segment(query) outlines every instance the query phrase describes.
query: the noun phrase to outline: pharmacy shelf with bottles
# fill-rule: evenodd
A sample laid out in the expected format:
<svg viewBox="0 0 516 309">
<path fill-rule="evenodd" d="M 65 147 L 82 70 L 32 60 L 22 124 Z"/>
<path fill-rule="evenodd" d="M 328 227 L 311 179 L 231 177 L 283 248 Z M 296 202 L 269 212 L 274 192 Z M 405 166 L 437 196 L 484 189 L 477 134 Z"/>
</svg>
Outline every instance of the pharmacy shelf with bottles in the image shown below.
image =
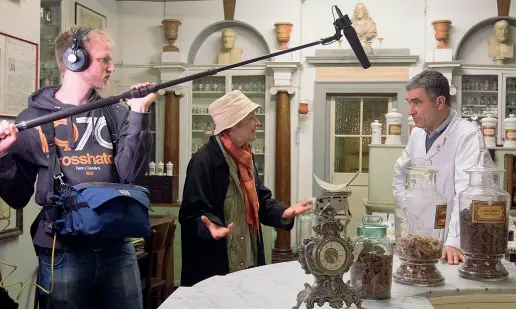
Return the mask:
<svg viewBox="0 0 516 309">
<path fill-rule="evenodd" d="M 39 88 L 43 87 L 60 84 L 61 80 L 61 75 L 55 59 L 55 40 L 61 31 L 62 27 L 61 21 L 62 19 L 62 6 L 61 1 L 42 0 L 40 4 L 40 25 L 41 29 L 40 34 L 40 67 Z"/>
<path fill-rule="evenodd" d="M 254 153 L 255 164 L 262 181 L 265 182 L 265 157 L 266 153 L 265 140 L 265 113 L 267 105 L 266 78 L 265 74 L 257 75 L 237 75 L 242 72 L 238 72 L 235 74 L 225 74 L 206 77 L 193 81 L 192 86 L 191 123 L 191 150 L 192 154 L 199 150 L 203 145 L 207 143 L 215 128 L 214 124 L 208 109 L 210 104 L 227 93 L 233 90 L 240 90 L 251 100 L 262 107 L 256 113 L 258 119 L 262 125 L 256 132 L 257 137 L 255 141 L 251 143 L 252 152 Z"/>
<path fill-rule="evenodd" d="M 504 121 L 511 114 L 516 114 L 516 71 L 513 73 L 490 69 L 488 70 L 465 70 L 459 79 L 460 89 L 457 99 L 458 107 L 461 117 L 473 120 L 480 124 L 483 119 L 489 116 L 497 119 L 497 124 L 496 143 L 501 146 L 504 141 Z"/>
</svg>

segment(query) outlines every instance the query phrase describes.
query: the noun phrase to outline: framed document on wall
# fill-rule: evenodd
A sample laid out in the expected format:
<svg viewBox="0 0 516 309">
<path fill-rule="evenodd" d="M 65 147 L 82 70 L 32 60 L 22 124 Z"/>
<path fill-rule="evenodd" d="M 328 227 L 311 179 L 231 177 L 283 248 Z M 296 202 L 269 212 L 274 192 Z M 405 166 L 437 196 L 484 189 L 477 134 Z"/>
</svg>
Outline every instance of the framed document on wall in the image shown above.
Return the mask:
<svg viewBox="0 0 516 309">
<path fill-rule="evenodd" d="M 38 44 L 33 42 L 4 33 L 0 32 L 0 117 L 4 116 L 11 117 L 16 116 L 27 107 L 29 95 L 33 93 L 38 87 Z"/>
<path fill-rule="evenodd" d="M 105 30 L 107 26 L 107 18 L 103 15 L 82 5 L 75 1 L 75 23 L 77 26 L 94 29 L 98 29 Z"/>
</svg>

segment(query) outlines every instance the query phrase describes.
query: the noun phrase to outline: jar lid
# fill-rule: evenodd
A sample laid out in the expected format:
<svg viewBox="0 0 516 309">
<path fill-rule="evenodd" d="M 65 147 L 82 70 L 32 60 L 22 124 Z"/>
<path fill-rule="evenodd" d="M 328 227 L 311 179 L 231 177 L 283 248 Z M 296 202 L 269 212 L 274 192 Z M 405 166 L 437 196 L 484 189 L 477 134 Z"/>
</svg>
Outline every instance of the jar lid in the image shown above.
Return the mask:
<svg viewBox="0 0 516 309">
<path fill-rule="evenodd" d="M 496 174 L 503 173 L 504 169 L 499 168 L 493 161 L 487 149 L 484 137 L 481 130 L 477 126 L 477 134 L 479 142 L 480 150 L 480 154 L 477 161 L 474 166 L 468 169 L 463 170 L 468 173 L 483 174 Z"/>
<path fill-rule="evenodd" d="M 504 122 L 507 123 L 516 123 L 516 116 L 514 114 L 510 114 L 508 118 L 506 118 Z"/>
<path fill-rule="evenodd" d="M 384 116 L 387 118 L 401 119 L 403 116 L 402 114 L 398 112 L 396 108 L 392 108 L 391 110 L 392 111 L 388 113 Z"/>
<path fill-rule="evenodd" d="M 362 223 L 357 224 L 357 236 L 369 237 L 376 238 L 385 238 L 387 234 L 387 226 L 383 225 L 382 224 L 383 219 L 378 216 L 367 215 L 362 218 Z"/>
<path fill-rule="evenodd" d="M 481 123 L 486 122 L 495 122 L 498 120 L 492 116 L 494 115 L 490 113 L 488 113 L 485 118 L 481 119 Z"/>
</svg>

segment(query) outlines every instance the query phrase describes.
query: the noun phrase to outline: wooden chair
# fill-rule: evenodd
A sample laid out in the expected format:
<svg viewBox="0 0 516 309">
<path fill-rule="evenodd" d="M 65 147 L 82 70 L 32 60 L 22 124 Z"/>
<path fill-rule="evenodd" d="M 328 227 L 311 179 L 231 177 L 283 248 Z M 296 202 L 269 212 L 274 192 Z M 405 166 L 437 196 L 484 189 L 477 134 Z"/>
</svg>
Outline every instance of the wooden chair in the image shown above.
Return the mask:
<svg viewBox="0 0 516 309">
<path fill-rule="evenodd" d="M 516 168 L 515 163 L 516 165 L 515 155 L 511 154 L 504 154 L 504 166 L 505 170 L 504 179 L 504 189 L 509 193 L 510 197 L 510 201 L 511 209 L 516 209 L 516 200 L 515 202 L 514 197 L 516 182 Z"/>
<path fill-rule="evenodd" d="M 168 278 L 170 274 L 173 279 L 174 277 L 174 266 L 171 258 L 174 255 L 173 244 L 176 227 L 175 223 L 172 220 L 170 226 L 165 243 L 163 258 L 162 268 L 161 275 L 163 280 L 165 280 L 165 284 L 162 286 L 159 303 L 163 303 L 174 290 L 174 285 L 169 286 L 167 283 L 169 282 Z"/>
<path fill-rule="evenodd" d="M 160 276 L 155 275 L 157 262 L 155 261 L 158 255 L 157 253 L 162 250 L 165 252 L 165 262 L 168 258 L 173 240 L 173 235 L 169 236 L 175 229 L 175 224 L 171 221 L 164 221 L 152 227 L 152 232 L 151 236 L 145 239 L 145 250 L 148 254 L 145 272 L 142 279 L 142 291 L 145 309 L 151 309 L 152 299 L 156 299 L 159 306 L 163 300 L 163 297 L 167 294 L 166 287 L 166 276 L 168 267 L 167 263 L 163 263 L 163 270 Z"/>
<path fill-rule="evenodd" d="M 504 166 L 505 170 L 504 179 L 504 189 L 509 193 L 510 197 L 509 196 L 510 201 L 511 209 L 516 209 L 516 201 L 514 198 L 516 187 L 516 168 L 515 163 L 516 165 L 515 155 L 511 154 L 504 154 Z M 505 255 L 505 259 L 510 262 L 516 262 L 516 252 L 507 252 Z M 512 236 L 516 238 L 516 235 Z"/>
</svg>

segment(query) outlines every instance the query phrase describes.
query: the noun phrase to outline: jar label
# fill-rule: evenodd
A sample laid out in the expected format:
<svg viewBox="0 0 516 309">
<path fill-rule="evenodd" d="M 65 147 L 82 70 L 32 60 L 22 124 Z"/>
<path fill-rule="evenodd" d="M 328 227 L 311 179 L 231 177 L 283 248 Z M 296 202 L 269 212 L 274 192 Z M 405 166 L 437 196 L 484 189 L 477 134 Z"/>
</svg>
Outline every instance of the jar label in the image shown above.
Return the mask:
<svg viewBox="0 0 516 309">
<path fill-rule="evenodd" d="M 483 135 L 486 136 L 495 136 L 496 131 L 496 127 L 494 126 L 483 126 L 482 129 Z"/>
<path fill-rule="evenodd" d="M 401 135 L 401 124 L 389 124 L 389 128 L 388 135 Z"/>
<path fill-rule="evenodd" d="M 516 141 L 516 129 L 506 129 L 505 132 L 505 140 L 512 141 Z"/>
<path fill-rule="evenodd" d="M 434 229 L 443 229 L 445 228 L 446 220 L 447 205 L 437 205 L 436 207 L 435 216 L 435 220 Z"/>
<path fill-rule="evenodd" d="M 472 223 L 487 223 L 485 224 L 493 223 L 506 223 L 506 202 L 493 202 L 489 205 L 488 201 L 477 201 L 473 200 L 472 203 Z"/>
</svg>

